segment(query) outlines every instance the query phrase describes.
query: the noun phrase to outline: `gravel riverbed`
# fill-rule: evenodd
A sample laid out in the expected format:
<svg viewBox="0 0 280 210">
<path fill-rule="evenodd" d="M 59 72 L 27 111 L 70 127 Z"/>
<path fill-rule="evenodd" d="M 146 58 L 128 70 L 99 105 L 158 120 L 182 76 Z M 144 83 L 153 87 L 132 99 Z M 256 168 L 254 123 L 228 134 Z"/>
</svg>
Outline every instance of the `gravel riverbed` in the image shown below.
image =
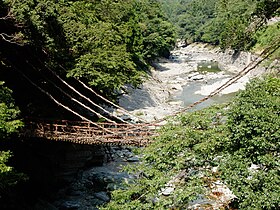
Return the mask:
<svg viewBox="0 0 280 210">
<path fill-rule="evenodd" d="M 193 93 L 195 95 L 205 96 L 223 84 L 235 74 L 236 74 L 240 71 L 256 57 L 250 53 L 244 52 L 237 53 L 229 50 L 225 52 L 222 51 L 218 48 L 203 44 L 194 44 L 184 47 L 180 47 L 171 52 L 170 59 L 160 59 L 156 61 L 150 75 L 140 87 L 136 88 L 129 86 L 126 87 L 126 93 L 121 96 L 119 102 L 121 106 L 148 123 L 165 117 L 181 109 L 184 105 L 183 100 L 174 100 L 174 95 L 180 95 L 185 87 L 196 83 L 200 83 L 200 89 Z M 221 94 L 227 94 L 232 93 L 244 88 L 249 79 L 258 75 L 264 71 L 264 68 L 260 67 L 254 70 L 231 86 L 222 91 Z M 217 62 L 221 72 L 214 72 L 202 73 L 198 71 L 199 63 L 202 62 Z"/>
</svg>

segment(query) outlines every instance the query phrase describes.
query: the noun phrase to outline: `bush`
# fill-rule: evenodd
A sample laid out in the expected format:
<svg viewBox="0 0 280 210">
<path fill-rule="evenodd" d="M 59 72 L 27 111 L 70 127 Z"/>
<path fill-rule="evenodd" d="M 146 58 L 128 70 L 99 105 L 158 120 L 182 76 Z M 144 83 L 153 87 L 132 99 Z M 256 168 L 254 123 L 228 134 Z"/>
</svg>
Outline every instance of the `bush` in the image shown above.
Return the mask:
<svg viewBox="0 0 280 210">
<path fill-rule="evenodd" d="M 221 179 L 233 192 L 237 197 L 235 204 L 236 209 L 279 209 L 280 200 L 279 196 L 280 186 L 279 138 L 280 122 L 279 114 L 280 110 L 280 79 L 269 77 L 253 81 L 247 86 L 246 90 L 241 92 L 230 106 L 215 106 L 200 111 L 184 114 L 173 119 L 167 126 L 163 127 L 155 142 L 147 147 L 138 151 L 143 156 L 140 164 L 131 166 L 126 169 L 137 178 L 128 184 L 126 189 L 113 192 L 112 201 L 103 209 L 186 209 L 190 201 L 197 198 L 202 194 L 209 195 L 209 182 Z M 174 185 L 174 190 L 168 197 L 160 194 L 170 180 L 183 171 L 184 175 Z M 218 167 L 217 172 L 213 172 L 212 167 Z"/>
<path fill-rule="evenodd" d="M 0 141 L 6 140 L 11 134 L 16 132 L 23 124 L 20 120 L 16 119 L 20 111 L 15 107 L 14 102 L 11 95 L 11 90 L 3 86 L 4 83 L 0 81 Z M 6 188 L 16 184 L 19 180 L 26 179 L 24 175 L 20 173 L 16 173 L 13 168 L 7 165 L 8 160 L 12 155 L 10 151 L 0 151 L 0 199 L 1 195 Z"/>
<path fill-rule="evenodd" d="M 268 77 L 264 79 L 259 79 L 252 82 L 247 86 L 246 91 L 242 91 L 236 99 L 231 107 L 227 124 L 230 131 L 230 137 L 228 142 L 225 142 L 225 152 L 229 153 L 227 160 L 221 166 L 223 173 L 223 177 L 239 199 L 239 209 L 278 209 L 280 204 L 280 199 L 279 195 L 280 189 L 280 167 L 279 156 L 280 147 L 279 143 L 280 135 L 280 78 Z"/>
</svg>

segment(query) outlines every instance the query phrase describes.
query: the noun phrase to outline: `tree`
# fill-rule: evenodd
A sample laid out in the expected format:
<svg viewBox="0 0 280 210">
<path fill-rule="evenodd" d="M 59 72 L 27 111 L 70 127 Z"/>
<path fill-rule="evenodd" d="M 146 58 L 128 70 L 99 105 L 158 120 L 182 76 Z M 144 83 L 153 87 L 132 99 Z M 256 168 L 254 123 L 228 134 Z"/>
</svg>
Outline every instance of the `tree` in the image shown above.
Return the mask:
<svg viewBox="0 0 280 210">
<path fill-rule="evenodd" d="M 265 24 L 269 19 L 279 14 L 280 5 L 279 1 L 268 1 L 264 0 L 260 1 L 254 0 L 238 1 L 232 0 L 228 1 L 220 0 L 217 5 L 217 21 L 223 22 L 223 30 L 220 37 L 221 46 L 224 48 L 231 48 L 237 50 L 247 50 L 252 48 L 257 41 L 257 37 L 255 35 Z"/>
<path fill-rule="evenodd" d="M 280 12 L 280 3 L 276 0 L 244 0 L 246 1 L 238 0 L 213 0 L 209 1 L 193 0 L 176 1 L 172 3 L 162 0 L 166 13 L 170 14 L 170 10 L 176 14 L 171 17 L 173 24 L 177 26 L 177 30 L 180 37 L 186 41 L 186 43 L 199 42 L 204 42 L 219 45 L 224 49 L 229 48 L 236 50 L 250 50 L 255 45 L 258 40 L 259 31 L 266 27 L 266 23 L 270 18 L 278 16 Z"/>
<path fill-rule="evenodd" d="M 23 125 L 22 121 L 18 120 L 19 109 L 15 107 L 14 102 L 11 95 L 11 90 L 3 86 L 4 82 L 0 82 L 0 141 L 6 141 L 10 136 L 12 134 L 18 131 Z M 9 187 L 16 184 L 21 179 L 25 178 L 23 174 L 15 172 L 13 168 L 7 165 L 7 160 L 11 157 L 12 153 L 9 151 L 0 151 L 0 195 Z"/>
<path fill-rule="evenodd" d="M 178 36 L 183 39 L 188 43 L 199 41 L 203 41 L 212 42 L 212 39 L 205 39 L 202 38 L 204 34 L 210 33 L 212 31 L 205 30 L 205 26 L 209 24 L 214 17 L 215 9 L 215 4 L 217 0 L 206 1 L 196 0 L 172 1 L 167 1 L 161 0 L 164 7 L 166 13 L 167 13 L 170 20 L 177 28 Z"/>
<path fill-rule="evenodd" d="M 187 209 L 192 200 L 204 198 L 211 198 L 211 183 L 219 180 L 230 188 L 237 197 L 230 205 L 237 209 L 264 209 L 275 210 L 279 208 L 280 202 L 279 194 L 280 188 L 279 140 L 280 136 L 280 119 L 279 114 L 280 106 L 280 78 L 270 76 L 252 82 L 234 99 L 233 103 L 207 108 L 199 111 L 183 114 L 171 120 L 169 124 L 163 127 L 154 143 L 143 149 L 137 150 L 142 157 L 139 165 L 128 166 L 127 171 L 136 178 L 125 185 L 126 189 L 113 192 L 112 201 L 103 209 Z M 161 195 L 165 188 L 171 189 L 168 195 Z M 228 207 L 228 203 L 224 203 L 224 208 Z"/>
<path fill-rule="evenodd" d="M 225 152 L 228 152 L 225 160 L 221 164 L 222 177 L 228 184 L 238 199 L 238 205 L 239 209 L 275 209 L 279 208 L 280 202 L 279 194 L 280 190 L 280 170 L 279 155 L 280 147 L 279 143 L 280 133 L 280 119 L 279 115 L 280 105 L 280 78 L 268 77 L 264 79 L 259 79 L 252 82 L 246 87 L 246 91 L 242 91 L 238 96 L 231 107 L 228 117 L 227 125 L 230 132 L 229 140 L 224 142 Z"/>
<path fill-rule="evenodd" d="M 125 84 L 131 84 L 136 85 L 141 82 L 141 77 L 148 69 L 151 61 L 157 57 L 162 56 L 168 56 L 170 51 L 175 43 L 175 37 L 173 27 L 165 18 L 157 1 L 149 0 L 121 0 L 112 2 L 108 0 L 100 1 L 93 1 L 83 0 L 73 1 L 31 0 L 19 1 L 5 0 L 2 6 L 10 15 L 14 22 L 13 26 L 22 26 L 15 28 L 23 35 L 25 43 L 33 48 L 38 52 L 45 52 L 39 59 L 46 61 L 51 68 L 61 75 L 65 76 L 78 78 L 88 82 L 91 86 L 107 95 L 112 95 Z M 60 66 L 63 66 L 65 70 L 62 70 Z"/>
</svg>

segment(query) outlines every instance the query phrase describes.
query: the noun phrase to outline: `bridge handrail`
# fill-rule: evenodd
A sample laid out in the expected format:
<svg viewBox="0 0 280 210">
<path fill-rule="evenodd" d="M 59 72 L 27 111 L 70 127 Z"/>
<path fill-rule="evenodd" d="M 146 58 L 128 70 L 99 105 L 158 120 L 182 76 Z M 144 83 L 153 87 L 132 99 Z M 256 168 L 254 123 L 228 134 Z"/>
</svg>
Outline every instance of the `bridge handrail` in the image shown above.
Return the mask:
<svg viewBox="0 0 280 210">
<path fill-rule="evenodd" d="M 139 126 L 139 128 L 135 127 L 131 127 L 129 124 L 125 124 L 121 123 L 116 125 L 116 124 L 104 122 L 98 124 L 101 126 L 103 126 L 113 132 L 108 132 L 87 122 L 81 121 L 55 120 L 53 124 L 50 120 L 44 120 L 40 121 L 38 120 L 36 121 L 26 121 L 25 133 L 20 134 L 25 137 L 30 137 L 43 138 L 50 139 L 58 141 L 69 141 L 74 143 L 87 144 L 119 144 L 134 145 L 143 146 L 147 144 L 151 141 L 150 137 L 156 135 L 155 129 L 160 125 L 157 125 L 144 123 L 140 124 L 134 124 Z M 58 124 L 61 122 L 63 124 Z"/>
<path fill-rule="evenodd" d="M 133 126 L 126 124 L 122 123 L 116 124 L 105 122 L 98 123 L 98 125 L 103 127 L 112 131 L 110 134 L 96 126 L 89 123 L 90 122 L 78 121 L 56 120 L 52 124 L 51 120 L 44 120 L 38 121 L 40 120 L 34 121 L 26 121 L 26 128 L 33 131 L 42 132 L 54 132 L 52 133 L 64 132 L 69 134 L 78 133 L 88 133 L 99 135 L 104 135 L 106 134 L 111 136 L 126 135 L 130 134 L 147 133 L 151 133 L 155 131 L 160 125 L 150 123 L 146 123 L 136 124 Z"/>
</svg>

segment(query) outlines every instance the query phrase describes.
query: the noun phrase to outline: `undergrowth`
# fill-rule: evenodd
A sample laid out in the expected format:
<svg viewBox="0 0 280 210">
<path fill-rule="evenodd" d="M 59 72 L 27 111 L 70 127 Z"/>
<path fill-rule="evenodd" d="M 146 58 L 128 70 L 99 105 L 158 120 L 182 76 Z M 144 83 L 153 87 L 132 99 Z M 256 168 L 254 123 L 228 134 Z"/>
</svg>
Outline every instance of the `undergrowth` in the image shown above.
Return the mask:
<svg viewBox="0 0 280 210">
<path fill-rule="evenodd" d="M 229 204 L 238 209 L 280 209 L 280 164 L 279 157 L 280 117 L 280 78 L 268 76 L 264 79 L 258 79 L 251 82 L 247 87 L 245 91 L 241 91 L 232 103 L 215 106 L 198 111 L 181 115 L 171 119 L 168 124 L 161 129 L 160 136 L 156 138 L 154 143 L 147 147 L 136 151 L 141 157 L 141 164 L 131 165 L 124 169 L 136 178 L 127 183 L 125 189 L 113 191 L 112 200 L 104 209 L 186 209 L 192 201 L 200 197 L 209 195 L 209 186 L 212 181 L 220 180 L 230 188 L 237 198 Z M 163 191 L 174 177 L 183 172 L 184 175 L 173 182 L 174 191 L 167 196 L 161 195 Z M 217 166 L 217 170 L 212 169 Z"/>
</svg>

